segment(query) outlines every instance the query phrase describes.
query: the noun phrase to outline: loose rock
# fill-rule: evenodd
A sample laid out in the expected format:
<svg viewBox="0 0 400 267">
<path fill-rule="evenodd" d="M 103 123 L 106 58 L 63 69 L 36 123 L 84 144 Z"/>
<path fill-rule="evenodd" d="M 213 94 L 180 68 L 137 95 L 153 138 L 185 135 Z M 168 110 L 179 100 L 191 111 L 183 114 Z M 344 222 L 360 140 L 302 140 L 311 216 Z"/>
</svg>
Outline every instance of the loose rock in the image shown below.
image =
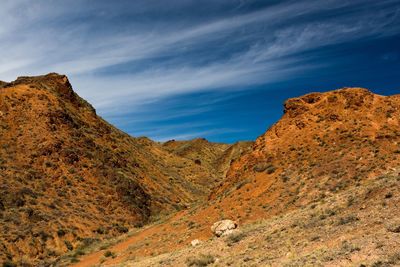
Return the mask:
<svg viewBox="0 0 400 267">
<path fill-rule="evenodd" d="M 237 228 L 237 223 L 231 220 L 222 220 L 217 222 L 216 222 L 212 225 L 211 230 L 217 237 L 229 235 L 235 231 L 233 230 Z"/>
<path fill-rule="evenodd" d="M 197 239 L 195 239 L 191 241 L 191 245 L 194 247 L 195 247 L 201 244 L 201 241 Z"/>
</svg>

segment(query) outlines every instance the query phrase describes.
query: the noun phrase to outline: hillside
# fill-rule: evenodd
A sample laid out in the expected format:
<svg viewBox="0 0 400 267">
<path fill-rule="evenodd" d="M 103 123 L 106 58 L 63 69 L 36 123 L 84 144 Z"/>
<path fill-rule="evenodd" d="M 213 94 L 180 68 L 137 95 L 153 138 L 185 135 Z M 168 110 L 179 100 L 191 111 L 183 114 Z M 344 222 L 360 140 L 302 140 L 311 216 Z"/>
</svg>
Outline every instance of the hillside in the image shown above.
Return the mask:
<svg viewBox="0 0 400 267">
<path fill-rule="evenodd" d="M 163 144 L 163 148 L 181 157 L 187 158 L 204 167 L 210 170 L 214 170 L 217 175 L 216 183 L 221 183 L 221 177 L 225 177 L 232 161 L 238 159 L 243 154 L 251 150 L 253 142 L 249 141 L 238 142 L 232 145 L 217 143 L 212 143 L 203 138 L 193 139 L 195 140 L 181 141 L 171 140 Z"/>
<path fill-rule="evenodd" d="M 75 93 L 66 76 L 52 73 L 44 76 L 32 77 L 21 77 L 12 83 L 0 82 L 0 262 L 18 262 L 27 266 L 45 265 L 67 252 L 103 239 L 124 233 L 135 227 L 140 227 L 156 218 L 187 207 L 195 202 L 206 199 L 212 186 L 216 181 L 220 181 L 219 172 L 210 167 L 197 164 L 191 159 L 169 151 L 162 145 L 145 138 L 134 138 L 120 131 L 96 115 L 94 108 Z M 231 146 L 221 144 L 222 148 L 218 148 L 218 154 Z M 209 142 L 209 152 L 214 153 L 215 145 Z"/>
<path fill-rule="evenodd" d="M 400 260 L 399 238 L 400 232 L 399 208 L 400 198 L 400 183 L 399 168 L 367 181 L 363 181 L 359 186 L 352 186 L 334 195 L 326 197 L 323 201 L 319 201 L 288 212 L 280 216 L 275 216 L 268 219 L 261 218 L 257 221 L 244 225 L 235 233 L 227 237 L 206 239 L 196 247 L 188 245 L 179 250 L 155 256 L 132 258 L 112 266 L 205 266 L 207 262 L 211 266 L 346 266 L 400 266 Z"/>
<path fill-rule="evenodd" d="M 314 93 L 285 101 L 283 117 L 264 134 L 257 139 L 252 149 L 233 162 L 224 181 L 217 186 L 209 196 L 209 201 L 189 210 L 182 211 L 142 230 L 133 232 L 115 244 L 109 243 L 106 248 L 117 255 L 111 259 L 103 256 L 105 250 L 93 249 L 98 251 L 83 257 L 76 266 L 89 266 L 102 261 L 105 266 L 123 263 L 129 266 L 183 266 L 187 264 L 186 259 L 201 253 L 210 253 L 221 260 L 222 265 L 242 266 L 264 264 L 295 266 L 313 265 L 323 266 L 349 266 L 350 262 L 374 264 L 397 264 L 399 252 L 392 246 L 396 239 L 396 228 L 388 226 L 399 219 L 398 214 L 398 168 L 400 164 L 400 95 L 390 96 L 380 96 L 361 88 L 346 88 L 324 93 Z M 213 240 L 210 227 L 213 223 L 224 218 L 233 219 L 243 226 L 247 241 L 233 250 L 221 245 L 222 239 Z M 199 239 L 206 243 L 199 248 L 188 248 L 192 239 Z M 255 232 L 246 230 L 253 222 L 263 220 Z M 369 245 L 373 240 L 377 246 Z"/>
</svg>

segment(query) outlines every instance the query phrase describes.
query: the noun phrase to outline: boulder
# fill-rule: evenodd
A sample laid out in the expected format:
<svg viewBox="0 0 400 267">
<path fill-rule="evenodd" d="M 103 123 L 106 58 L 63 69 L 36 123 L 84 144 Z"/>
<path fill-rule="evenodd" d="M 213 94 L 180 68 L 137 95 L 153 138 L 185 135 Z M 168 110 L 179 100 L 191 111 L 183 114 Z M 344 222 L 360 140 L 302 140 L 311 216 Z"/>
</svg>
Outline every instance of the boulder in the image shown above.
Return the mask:
<svg viewBox="0 0 400 267">
<path fill-rule="evenodd" d="M 201 244 L 201 241 L 197 239 L 195 239 L 191 241 L 191 245 L 194 247 L 195 247 Z"/>
<path fill-rule="evenodd" d="M 234 232 L 234 231 L 237 227 L 237 223 L 231 220 L 223 220 L 216 222 L 212 225 L 211 230 L 216 237 L 224 236 L 228 235 Z"/>
</svg>

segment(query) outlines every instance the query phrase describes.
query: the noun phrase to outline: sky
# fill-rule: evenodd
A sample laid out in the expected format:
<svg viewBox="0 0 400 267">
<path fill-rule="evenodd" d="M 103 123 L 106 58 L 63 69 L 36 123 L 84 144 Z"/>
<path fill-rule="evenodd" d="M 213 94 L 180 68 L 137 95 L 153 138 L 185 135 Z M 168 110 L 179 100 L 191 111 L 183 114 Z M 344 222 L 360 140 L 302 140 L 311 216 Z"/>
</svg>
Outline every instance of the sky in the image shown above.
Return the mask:
<svg viewBox="0 0 400 267">
<path fill-rule="evenodd" d="M 322 92 L 343 87 L 365 87 L 379 94 L 387 95 L 400 93 L 400 0 L 308 0 L 286 1 L 228 0 L 112 0 L 0 0 L 0 80 L 13 81 L 19 76 L 38 75 L 54 72 L 67 75 L 77 93 L 91 103 L 102 117 L 132 136 L 147 136 L 158 141 L 189 139 L 203 137 L 211 141 L 232 143 L 241 140 L 253 140 L 263 133 L 282 116 L 284 100 L 312 92 Z"/>
</svg>

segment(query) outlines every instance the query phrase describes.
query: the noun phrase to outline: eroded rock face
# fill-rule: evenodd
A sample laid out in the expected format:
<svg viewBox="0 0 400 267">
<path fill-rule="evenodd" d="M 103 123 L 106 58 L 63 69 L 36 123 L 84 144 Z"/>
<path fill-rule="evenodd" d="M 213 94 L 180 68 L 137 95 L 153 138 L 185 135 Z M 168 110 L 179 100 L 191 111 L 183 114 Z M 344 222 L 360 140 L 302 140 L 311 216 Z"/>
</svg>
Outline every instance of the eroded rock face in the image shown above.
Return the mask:
<svg viewBox="0 0 400 267">
<path fill-rule="evenodd" d="M 224 236 L 228 235 L 234 232 L 234 231 L 237 227 L 238 226 L 237 223 L 231 220 L 222 220 L 217 222 L 216 222 L 212 225 L 211 230 L 216 237 Z"/>
</svg>

